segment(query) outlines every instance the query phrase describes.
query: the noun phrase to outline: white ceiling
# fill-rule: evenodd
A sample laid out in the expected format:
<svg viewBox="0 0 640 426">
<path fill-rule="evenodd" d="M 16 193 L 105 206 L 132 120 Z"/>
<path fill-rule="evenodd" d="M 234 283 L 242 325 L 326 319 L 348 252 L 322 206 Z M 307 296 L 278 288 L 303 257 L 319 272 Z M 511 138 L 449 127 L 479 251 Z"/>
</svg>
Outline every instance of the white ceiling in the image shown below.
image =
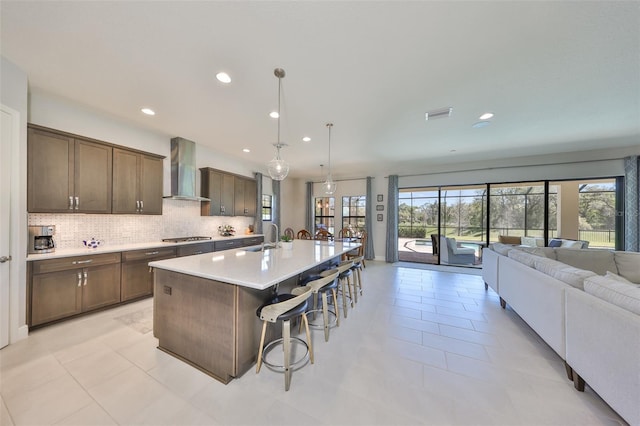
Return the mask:
<svg viewBox="0 0 640 426">
<path fill-rule="evenodd" d="M 403 174 L 424 171 L 435 165 L 613 147 L 640 146 L 640 2 L 526 1 L 378 1 L 192 2 L 172 1 L 42 2 L 1 0 L 1 54 L 27 72 L 31 90 L 41 90 L 85 104 L 167 135 L 184 137 L 262 167 L 273 157 L 278 126 L 267 114 L 276 108 L 278 81 L 272 70 L 284 67 L 282 140 L 290 145 L 281 152 L 291 164 L 291 177 L 319 177 L 321 163 L 327 164 L 328 134 L 324 123 L 332 122 L 332 161 L 335 177 L 365 176 L 375 171 Z M 450 119 L 424 122 L 425 111 L 452 106 L 454 111 Z M 470 126 L 487 110 L 496 113 L 491 125 L 477 130 Z M 226 86 L 214 79 L 217 71 L 227 71 L 234 81 Z M 158 115 L 151 118 L 140 113 L 141 106 L 152 107 Z M 313 139 L 309 144 L 300 141 L 305 134 Z"/>
</svg>

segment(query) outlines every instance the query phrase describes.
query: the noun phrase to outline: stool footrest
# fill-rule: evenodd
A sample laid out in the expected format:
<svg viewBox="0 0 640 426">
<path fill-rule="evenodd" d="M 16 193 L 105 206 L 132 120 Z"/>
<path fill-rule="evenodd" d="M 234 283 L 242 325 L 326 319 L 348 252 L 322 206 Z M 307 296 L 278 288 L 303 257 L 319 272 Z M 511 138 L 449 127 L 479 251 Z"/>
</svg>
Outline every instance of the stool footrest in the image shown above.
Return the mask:
<svg viewBox="0 0 640 426">
<path fill-rule="evenodd" d="M 262 356 L 262 363 L 272 370 L 278 370 L 284 372 L 284 365 L 280 364 L 275 364 L 268 362 L 266 358 L 268 354 L 275 346 L 280 344 L 284 344 L 284 338 L 279 338 L 268 343 L 264 348 Z M 297 366 L 304 363 L 307 359 L 309 354 L 309 347 L 307 343 L 303 340 L 297 337 L 291 337 L 290 339 L 291 343 L 296 343 L 301 345 L 304 347 L 305 351 L 304 355 L 298 359 L 290 363 L 290 368 Z"/>
</svg>

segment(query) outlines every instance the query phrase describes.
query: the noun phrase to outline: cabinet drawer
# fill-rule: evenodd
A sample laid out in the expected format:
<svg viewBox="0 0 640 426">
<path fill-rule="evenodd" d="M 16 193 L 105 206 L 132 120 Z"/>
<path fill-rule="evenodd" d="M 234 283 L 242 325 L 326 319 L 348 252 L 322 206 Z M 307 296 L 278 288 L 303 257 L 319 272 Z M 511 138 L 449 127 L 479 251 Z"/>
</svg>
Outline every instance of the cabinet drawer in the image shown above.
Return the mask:
<svg viewBox="0 0 640 426">
<path fill-rule="evenodd" d="M 33 262 L 32 269 L 33 274 L 39 274 L 66 270 L 117 263 L 120 263 L 121 259 L 121 255 L 118 251 L 113 253 L 109 253 L 77 256 L 55 259 L 36 261 Z"/>
<path fill-rule="evenodd" d="M 149 261 L 153 260 L 157 260 L 160 258 L 168 258 L 176 256 L 176 247 L 155 247 L 157 248 L 152 248 L 140 250 L 128 251 L 122 253 L 122 261 L 127 262 L 148 259 Z"/>
<path fill-rule="evenodd" d="M 208 242 L 204 243 L 200 243 L 188 245 L 180 246 L 177 247 L 177 255 L 178 257 L 194 255 L 199 254 L 212 252 L 214 248 L 213 242 Z"/>
<path fill-rule="evenodd" d="M 228 240 L 216 241 L 214 243 L 214 251 L 218 251 L 232 249 L 242 247 L 242 239 L 230 239 L 232 240 Z"/>
<path fill-rule="evenodd" d="M 264 240 L 264 236 L 258 236 L 254 237 L 251 237 L 243 239 L 242 242 L 244 247 L 248 246 L 252 246 L 261 244 Z"/>
</svg>

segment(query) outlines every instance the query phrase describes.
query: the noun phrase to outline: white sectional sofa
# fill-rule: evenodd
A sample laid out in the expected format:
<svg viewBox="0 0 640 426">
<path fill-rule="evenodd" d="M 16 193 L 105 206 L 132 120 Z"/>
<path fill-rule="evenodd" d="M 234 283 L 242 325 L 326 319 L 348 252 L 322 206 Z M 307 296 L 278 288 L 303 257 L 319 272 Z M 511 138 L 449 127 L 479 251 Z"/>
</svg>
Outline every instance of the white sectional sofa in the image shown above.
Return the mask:
<svg viewBox="0 0 640 426">
<path fill-rule="evenodd" d="M 540 247 L 520 247 L 501 244 L 494 244 L 483 251 L 483 277 L 486 288 L 490 287 L 499 294 L 502 307 L 508 305 L 564 359 L 568 375 L 578 390 L 584 390 L 584 381 L 630 424 L 640 426 L 640 253 L 601 250 Z"/>
</svg>

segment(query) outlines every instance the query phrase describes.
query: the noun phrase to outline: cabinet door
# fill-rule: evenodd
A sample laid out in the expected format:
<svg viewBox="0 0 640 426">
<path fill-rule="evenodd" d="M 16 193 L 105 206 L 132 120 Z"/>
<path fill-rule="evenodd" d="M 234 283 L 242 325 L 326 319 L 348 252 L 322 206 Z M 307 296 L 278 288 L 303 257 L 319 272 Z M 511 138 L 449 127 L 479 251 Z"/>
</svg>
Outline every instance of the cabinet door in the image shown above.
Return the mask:
<svg viewBox="0 0 640 426">
<path fill-rule="evenodd" d="M 238 177 L 234 177 L 234 215 L 241 216 L 245 215 L 245 186 L 246 180 Z"/>
<path fill-rule="evenodd" d="M 28 212 L 67 212 L 72 211 L 73 205 L 68 198 L 73 195 L 73 155 L 73 139 L 68 137 L 48 132 L 38 129 L 28 128 L 28 202 L 27 208 Z"/>
<path fill-rule="evenodd" d="M 141 155 L 140 182 L 140 198 L 141 206 L 140 213 L 145 214 L 162 214 L 162 158 L 151 157 L 147 155 Z"/>
<path fill-rule="evenodd" d="M 82 271 L 83 276 L 82 297 L 82 308 L 83 312 L 93 310 L 120 302 L 120 278 L 121 264 L 112 264 L 85 268 Z"/>
<path fill-rule="evenodd" d="M 201 169 L 201 196 L 211 199 L 209 201 L 201 202 L 201 216 L 215 216 L 221 214 L 221 196 L 222 174 L 206 167 Z"/>
<path fill-rule="evenodd" d="M 245 206 L 244 215 L 249 216 L 255 217 L 257 213 L 257 185 L 255 180 L 246 180 L 245 183 L 244 202 Z"/>
<path fill-rule="evenodd" d="M 32 276 L 31 303 L 30 312 L 31 314 L 31 326 L 38 325 L 80 313 L 82 310 L 82 286 L 83 278 L 82 269 L 68 270 L 43 274 L 37 274 Z"/>
<path fill-rule="evenodd" d="M 234 215 L 234 181 L 235 179 L 233 175 L 222 174 L 221 197 L 221 215 L 226 216 L 230 216 Z"/>
<path fill-rule="evenodd" d="M 139 208 L 138 187 L 139 189 L 138 172 L 140 155 L 130 151 L 114 148 L 113 153 L 113 180 L 112 203 L 112 213 L 138 213 Z"/>
<path fill-rule="evenodd" d="M 75 198 L 75 212 L 92 213 L 111 213 L 112 193 L 112 147 L 105 145 L 77 139 L 75 140 L 74 159 L 75 189 L 74 194 Z"/>
<path fill-rule="evenodd" d="M 152 268 L 149 267 L 147 261 L 138 261 L 136 262 L 130 262 L 122 265 L 122 291 L 121 295 L 122 301 L 124 301 L 152 295 L 153 291 L 153 275 Z"/>
</svg>

